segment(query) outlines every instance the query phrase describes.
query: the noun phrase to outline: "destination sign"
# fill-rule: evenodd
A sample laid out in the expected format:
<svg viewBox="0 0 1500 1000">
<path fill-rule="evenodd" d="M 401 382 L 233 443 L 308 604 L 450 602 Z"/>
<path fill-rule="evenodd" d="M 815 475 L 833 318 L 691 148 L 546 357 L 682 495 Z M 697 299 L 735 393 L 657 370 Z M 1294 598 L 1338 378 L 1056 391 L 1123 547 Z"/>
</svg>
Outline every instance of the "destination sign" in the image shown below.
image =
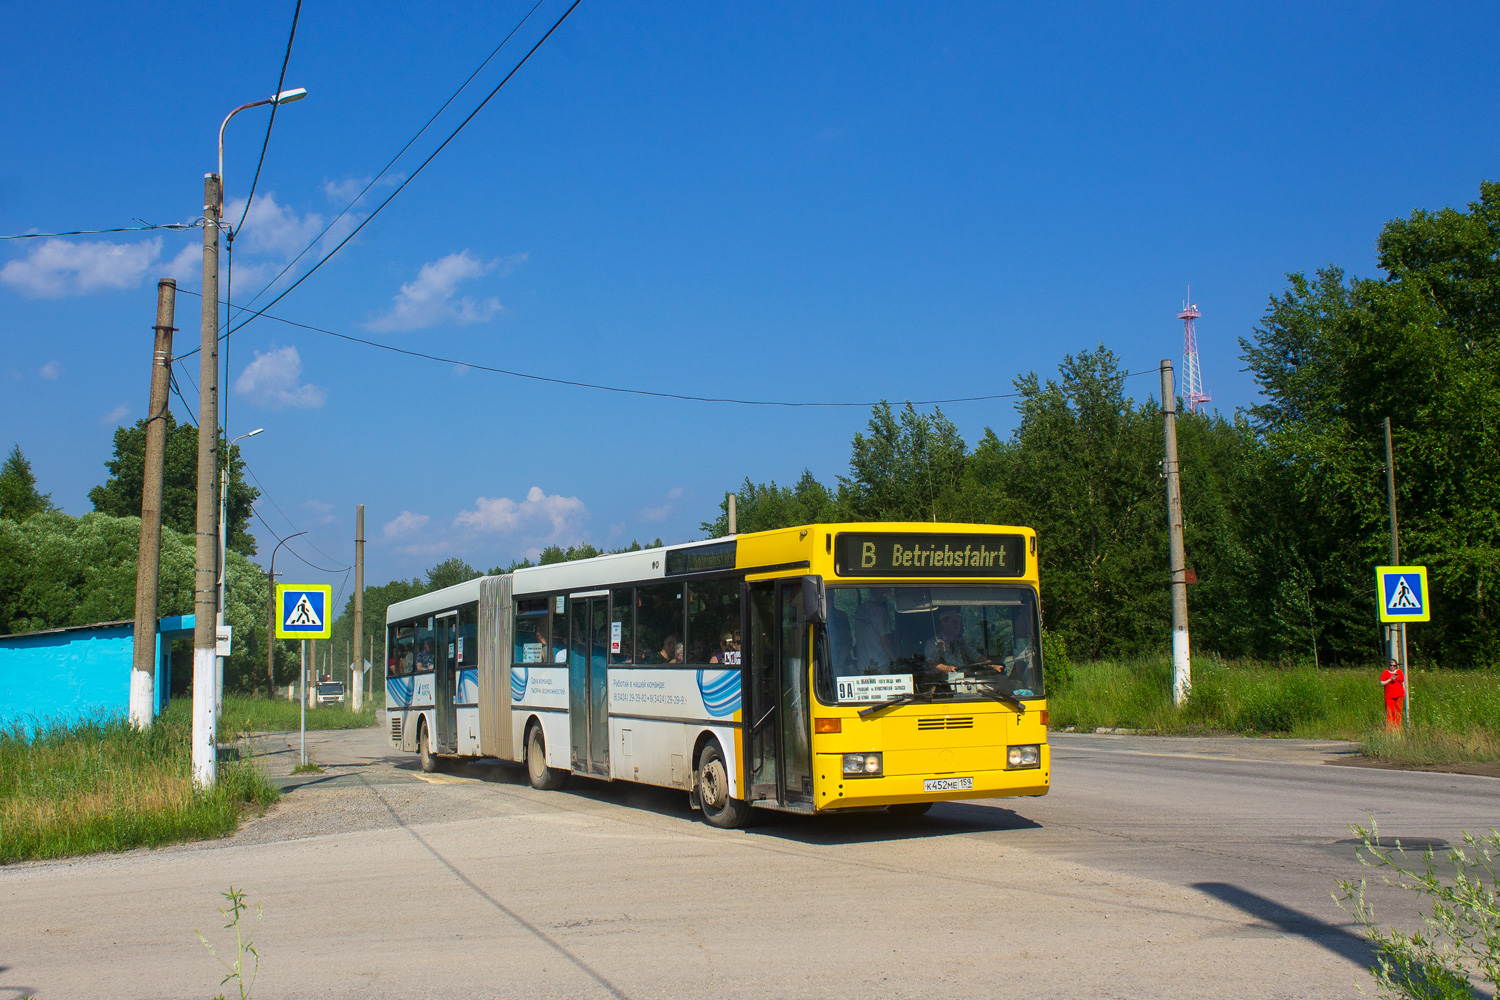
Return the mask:
<svg viewBox="0 0 1500 1000">
<path fill-rule="evenodd" d="M 664 571 L 666 575 L 673 575 L 735 569 L 736 559 L 736 542 L 731 541 L 709 545 L 667 551 Z"/>
<path fill-rule="evenodd" d="M 960 577 L 1017 577 L 1025 572 L 1025 538 L 1020 535 L 869 533 L 839 533 L 835 539 L 835 571 L 841 576 L 937 576 Z"/>
</svg>

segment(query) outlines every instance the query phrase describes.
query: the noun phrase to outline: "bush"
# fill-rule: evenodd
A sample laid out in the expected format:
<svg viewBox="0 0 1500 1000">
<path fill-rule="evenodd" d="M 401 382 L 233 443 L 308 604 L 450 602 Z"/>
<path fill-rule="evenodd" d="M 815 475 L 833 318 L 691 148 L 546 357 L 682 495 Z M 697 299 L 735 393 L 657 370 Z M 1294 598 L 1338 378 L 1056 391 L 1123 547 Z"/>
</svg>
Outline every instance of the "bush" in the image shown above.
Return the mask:
<svg viewBox="0 0 1500 1000">
<path fill-rule="evenodd" d="M 1044 629 L 1042 633 L 1041 644 L 1045 688 L 1048 694 L 1059 693 L 1065 690 L 1071 685 L 1073 677 L 1073 666 L 1064 636 Z"/>
</svg>

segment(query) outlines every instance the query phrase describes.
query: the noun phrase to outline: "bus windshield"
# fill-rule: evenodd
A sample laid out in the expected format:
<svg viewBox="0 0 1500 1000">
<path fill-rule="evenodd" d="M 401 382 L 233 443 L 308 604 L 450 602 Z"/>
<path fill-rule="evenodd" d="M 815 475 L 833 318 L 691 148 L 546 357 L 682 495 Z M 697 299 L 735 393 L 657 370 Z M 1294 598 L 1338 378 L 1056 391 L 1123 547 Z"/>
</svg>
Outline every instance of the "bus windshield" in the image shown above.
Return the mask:
<svg viewBox="0 0 1500 1000">
<path fill-rule="evenodd" d="M 934 699 L 1034 699 L 1044 697 L 1035 591 L 1028 587 L 954 586 L 895 586 L 867 587 L 829 586 L 825 654 L 819 657 L 817 680 L 818 697 L 826 704 L 874 703 L 911 695 Z"/>
</svg>

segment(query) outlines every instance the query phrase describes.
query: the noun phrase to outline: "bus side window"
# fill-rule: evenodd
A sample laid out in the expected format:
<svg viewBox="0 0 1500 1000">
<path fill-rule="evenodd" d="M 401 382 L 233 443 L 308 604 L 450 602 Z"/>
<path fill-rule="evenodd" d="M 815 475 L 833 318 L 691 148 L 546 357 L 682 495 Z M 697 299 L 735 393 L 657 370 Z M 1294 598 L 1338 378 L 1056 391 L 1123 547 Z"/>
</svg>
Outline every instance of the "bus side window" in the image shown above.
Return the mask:
<svg viewBox="0 0 1500 1000">
<path fill-rule="evenodd" d="M 629 587 L 614 589 L 611 594 L 610 632 L 606 640 L 609 644 L 609 664 L 614 665 L 634 664 L 635 660 L 634 649 L 634 589 Z"/>
<path fill-rule="evenodd" d="M 637 609 L 636 621 L 637 635 L 637 664 L 651 664 L 682 663 L 684 654 L 683 637 L 683 588 L 675 583 L 646 585 L 636 589 Z"/>
</svg>

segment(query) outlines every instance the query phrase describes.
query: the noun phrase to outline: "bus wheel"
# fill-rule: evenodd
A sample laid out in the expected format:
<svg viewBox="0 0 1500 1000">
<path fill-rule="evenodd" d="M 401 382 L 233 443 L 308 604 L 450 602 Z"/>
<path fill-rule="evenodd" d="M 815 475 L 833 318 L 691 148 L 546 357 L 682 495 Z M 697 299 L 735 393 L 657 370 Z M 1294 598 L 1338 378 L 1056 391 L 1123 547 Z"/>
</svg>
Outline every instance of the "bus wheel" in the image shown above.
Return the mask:
<svg viewBox="0 0 1500 1000">
<path fill-rule="evenodd" d="M 421 770 L 426 773 L 435 773 L 439 768 L 439 763 L 436 755 L 432 752 L 430 739 L 425 719 L 419 723 L 418 746 Z"/>
<path fill-rule="evenodd" d="M 750 816 L 750 807 L 744 800 L 731 798 L 729 792 L 729 778 L 721 750 L 716 742 L 710 742 L 704 748 L 699 759 L 697 780 L 700 804 L 706 820 L 712 825 L 723 828 L 737 828 L 743 826 Z"/>
<path fill-rule="evenodd" d="M 886 807 L 890 814 L 901 817 L 913 817 L 922 815 L 929 811 L 933 803 L 929 802 L 916 802 L 914 803 L 907 803 L 893 804 Z"/>
<path fill-rule="evenodd" d="M 540 725 L 534 724 L 529 727 L 525 744 L 525 761 L 531 786 L 539 790 L 560 790 L 567 784 L 568 773 L 561 769 L 549 767 L 546 763 L 546 757 L 544 737 Z"/>
</svg>

